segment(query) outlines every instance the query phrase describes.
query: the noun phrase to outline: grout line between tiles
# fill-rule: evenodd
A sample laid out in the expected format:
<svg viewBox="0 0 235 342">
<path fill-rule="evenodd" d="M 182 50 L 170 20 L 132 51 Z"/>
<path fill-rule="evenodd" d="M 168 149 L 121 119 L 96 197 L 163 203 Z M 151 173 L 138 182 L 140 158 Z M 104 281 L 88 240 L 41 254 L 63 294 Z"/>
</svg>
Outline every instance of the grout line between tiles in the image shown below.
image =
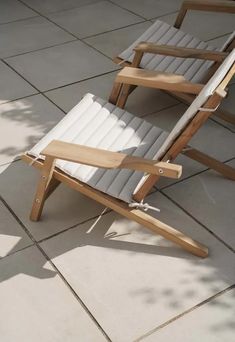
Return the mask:
<svg viewBox="0 0 235 342">
<path fill-rule="evenodd" d="M 45 97 L 59 109 L 63 111 L 64 113 L 66 112 L 46 95 L 45 96 L 45 92 L 50 91 L 64 87 L 73 84 L 94 78 L 94 77 L 87 78 L 77 82 L 73 82 L 60 87 L 58 87 L 46 90 L 47 91 L 42 92 L 35 86 L 30 82 L 14 68 L 10 65 L 7 63 L 6 59 L 9 58 L 30 53 L 47 49 L 53 47 L 62 45 L 73 42 L 77 40 L 82 42 L 88 46 L 104 56 L 105 57 L 111 60 L 113 59 L 87 42 L 86 39 L 105 33 L 106 33 L 118 30 L 124 28 L 136 25 L 137 24 L 147 22 L 151 22 L 149 21 L 153 19 L 148 19 L 144 17 L 140 16 L 139 17 L 144 19 L 144 21 L 142 22 L 136 23 L 123 27 L 101 33 L 97 35 L 92 35 L 87 37 L 81 38 L 79 38 L 74 34 L 47 17 L 47 15 L 41 13 L 33 8 L 27 4 L 25 4 L 23 0 L 18 0 L 24 5 L 32 10 L 39 15 L 55 25 L 65 32 L 69 34 L 74 37 L 74 40 L 69 41 L 59 44 L 54 45 L 47 47 L 35 50 L 29 51 L 25 53 L 15 55 L 6 57 L 5 59 L 2 59 L 3 62 L 20 76 L 27 82 L 42 95 Z M 109 0 L 107 0 L 111 3 L 138 16 L 137 14 L 133 12 L 128 10 L 121 6 L 116 4 Z M 166 14 L 154 18 L 160 18 L 170 14 L 176 13 L 179 11 L 173 11 L 175 12 L 170 12 Z M 234 132 L 226 126 L 219 122 L 216 123 L 228 130 Z M 228 34 L 229 33 L 227 33 L 217 37 L 216 38 L 224 36 Z M 105 75 L 107 73 L 104 73 L 97 76 Z M 118 70 L 113 70 L 110 72 L 106 72 L 110 73 Z M 152 113 L 148 114 L 149 115 Z"/>
<path fill-rule="evenodd" d="M 52 238 L 57 237 L 57 236 L 67 232 L 70 230 L 76 229 L 78 227 L 84 224 L 97 219 L 101 216 L 103 217 L 104 216 L 109 213 L 113 211 L 114 210 L 108 209 L 105 213 L 97 215 L 93 217 L 87 219 L 83 221 L 73 225 L 74 226 L 69 227 L 54 234 L 42 239 L 37 242 L 40 243 L 41 243 L 51 239 Z"/>
<path fill-rule="evenodd" d="M 221 238 L 211 230 L 204 224 L 201 221 L 196 218 L 182 206 L 176 201 L 173 199 L 163 191 L 161 190 L 159 190 L 159 192 L 174 204 L 190 217 L 201 226 L 209 233 L 218 240 L 231 251 L 234 253 L 235 253 L 235 250 Z"/>
<path fill-rule="evenodd" d="M 41 13 L 37 10 L 33 8 L 29 5 L 23 1 L 21 0 L 17 0 L 20 2 L 25 5 L 25 6 L 29 8 L 42 17 L 48 21 L 52 23 L 56 26 L 58 27 L 67 33 L 71 35 L 75 38 L 78 39 L 75 35 L 59 25 L 49 18 L 48 18 L 46 14 Z"/>
<path fill-rule="evenodd" d="M 42 51 L 48 49 L 59 46 L 62 46 L 73 42 L 77 42 L 75 41 L 79 40 L 73 37 L 73 39 L 67 41 L 54 44 L 53 44 L 49 46 L 43 47 L 36 49 L 35 49 L 28 51 L 16 54 L 7 56 L 6 57 L 2 57 L 1 60 L 6 61 L 9 59 L 25 55 L 30 54 L 36 52 Z"/>
<path fill-rule="evenodd" d="M 36 243 L 36 245 L 37 247 L 45 258 L 51 265 L 56 271 L 65 285 L 70 290 L 73 295 L 77 300 L 81 306 L 85 311 L 93 322 L 94 322 L 96 326 L 107 340 L 108 341 L 112 342 L 110 338 L 101 325 L 95 317 L 88 308 L 85 303 L 79 296 L 78 294 L 73 288 L 70 284 L 69 282 L 60 271 L 54 263 L 49 257 L 40 245 Z"/>
<path fill-rule="evenodd" d="M 1 23 L 0 24 L 0 28 L 1 26 L 1 25 L 5 25 L 14 23 L 30 19 L 34 18 L 39 17 L 39 14 L 34 14 L 36 15 L 33 15 L 29 17 L 22 18 L 7 22 Z"/>
<path fill-rule="evenodd" d="M 193 177 L 201 174 L 209 170 L 213 170 L 210 168 L 206 168 L 202 170 L 195 173 L 184 178 L 180 180 L 167 185 L 160 188 L 158 188 L 156 189 L 163 190 L 164 190 L 174 185 L 179 184 Z M 222 162 L 224 164 L 228 163 L 229 162 L 234 160 L 235 158 L 235 157 L 233 157 L 227 160 Z"/>
<path fill-rule="evenodd" d="M 18 253 L 19 252 L 21 252 L 31 247 L 35 246 L 35 245 L 33 242 L 31 243 L 30 244 L 15 251 L 9 253 L 2 257 L 0 257 L 0 261 L 6 258 L 14 255 Z M 0 200 L 1 202 L 1 198 Z"/>
<path fill-rule="evenodd" d="M 220 35 L 216 37 L 205 40 L 207 42 L 213 41 L 213 40 L 221 38 L 227 36 L 225 35 L 229 35 L 233 32 L 231 31 L 232 32 L 228 32 Z"/>
<path fill-rule="evenodd" d="M 180 9 L 175 11 L 174 11 L 163 14 L 159 15 L 161 16 L 156 16 L 149 19 L 147 20 L 155 21 L 155 20 L 163 18 L 163 20 L 165 16 L 173 15 L 174 14 L 178 14 Z M 172 26 L 174 24 L 173 22 Z"/>
<path fill-rule="evenodd" d="M 51 239 L 59 235 L 67 232 L 67 231 L 75 229 L 81 225 L 82 225 L 90 221 L 97 219 L 101 216 L 103 217 L 104 216 L 112 212 L 116 212 L 115 211 L 107 207 L 107 210 L 103 213 L 95 216 L 91 218 L 85 220 L 70 227 L 56 233 L 40 240 L 39 239 L 38 243 L 41 243 Z M 149 195 L 153 195 L 152 194 L 157 192 L 159 190 L 157 189 L 156 189 L 149 194 Z"/>
<path fill-rule="evenodd" d="M 39 12 L 43 14 L 41 15 L 52 15 L 61 13 L 77 9 L 90 5 L 95 4 L 99 2 L 104 1 L 102 0 L 93 1 L 91 0 L 91 2 L 86 4 L 82 4 L 78 6 L 75 6 L 70 8 L 62 9 L 54 11 L 41 12 Z M 22 2 L 25 0 L 21 1 Z M 21 0 L 17 0 L 19 1 Z M 110 0 L 106 0 L 108 1 Z M 36 11 L 38 11 L 37 9 Z"/>
<path fill-rule="evenodd" d="M 205 305 L 215 299 L 230 291 L 231 291 L 235 288 L 235 284 L 234 284 L 230 286 L 221 291 L 216 294 L 211 296 L 205 300 L 196 305 L 197 306 L 192 307 L 180 314 L 167 321 L 155 328 L 145 334 L 134 340 L 134 342 L 138 342 L 142 341 L 149 336 L 163 328 L 164 328 L 175 321 L 185 316 L 185 315 L 194 311 Z"/>
<path fill-rule="evenodd" d="M 148 19 L 141 15 L 136 13 L 133 11 L 124 7 L 119 4 L 118 4 L 111 0 L 108 0 L 110 3 L 130 13 L 136 16 L 138 16 L 143 19 L 145 20 L 149 20 Z"/>
<path fill-rule="evenodd" d="M 105 54 L 89 44 L 84 40 L 82 40 L 89 37 L 86 37 L 82 38 L 82 39 L 78 37 L 70 31 L 66 29 L 62 26 L 57 23 L 51 19 L 46 15 L 41 13 L 38 11 L 34 9 L 30 6 L 29 5 L 24 3 L 25 2 L 21 0 L 17 0 L 19 1 L 29 8 L 34 11 L 53 24 L 58 27 L 62 30 L 68 34 L 69 34 L 75 38 L 76 40 L 81 41 L 88 46 L 92 48 L 96 51 L 101 54 L 105 57 L 111 60 L 113 59 L 106 55 Z M 108 30 L 106 33 L 109 32 Z M 92 37 L 91 35 L 89 38 Z M 122 28 L 121 26 L 120 29 Z M 138 24 L 137 22 L 136 24 Z M 145 21 L 145 18 L 144 19 Z"/>
<path fill-rule="evenodd" d="M 40 243 L 35 239 L 31 233 L 22 222 L 14 212 L 5 200 L 0 195 L 0 200 L 5 206 L 20 225 L 28 236 L 29 236 L 33 243 L 31 246 L 28 246 L 19 250 L 0 259 L 0 261 L 25 249 L 34 246 L 36 246 L 41 253 L 50 264 L 56 271 L 59 276 L 63 282 L 67 287 L 83 308 L 96 325 L 97 327 L 102 333 L 106 338 L 107 340 L 111 342 L 111 340 L 105 331 L 96 319 L 92 313 L 91 313 L 86 305 L 63 275 L 56 266 L 43 249 L 40 245 Z"/>
<path fill-rule="evenodd" d="M 100 33 L 94 34 L 80 38 L 81 40 L 85 40 L 90 38 L 97 37 L 104 34 L 110 33 L 123 29 L 127 28 L 140 24 L 142 24 L 147 22 L 152 23 L 148 20 L 142 20 L 144 21 L 140 21 L 132 24 L 127 25 L 117 28 L 101 32 Z"/>
<path fill-rule="evenodd" d="M 235 133 L 235 130 L 227 126 L 221 122 L 216 120 L 215 119 L 214 117 L 210 117 L 209 119 L 218 125 L 223 127 L 224 128 L 228 130 L 232 133 Z"/>
</svg>

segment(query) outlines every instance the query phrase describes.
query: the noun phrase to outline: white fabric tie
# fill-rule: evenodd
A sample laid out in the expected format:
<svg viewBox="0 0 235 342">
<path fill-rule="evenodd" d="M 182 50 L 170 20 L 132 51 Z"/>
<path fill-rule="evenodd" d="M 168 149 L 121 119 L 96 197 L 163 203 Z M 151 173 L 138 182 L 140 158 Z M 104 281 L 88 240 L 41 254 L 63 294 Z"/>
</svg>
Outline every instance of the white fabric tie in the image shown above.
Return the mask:
<svg viewBox="0 0 235 342">
<path fill-rule="evenodd" d="M 129 207 L 133 208 L 142 209 L 146 212 L 146 211 L 151 210 L 158 212 L 160 212 L 160 209 L 149 205 L 148 203 L 144 203 L 143 200 L 140 202 L 133 202 L 129 204 Z"/>
<path fill-rule="evenodd" d="M 219 104 L 214 108 L 207 108 L 199 107 L 200 112 L 201 111 L 208 112 L 215 112 L 218 108 L 220 104 Z"/>
</svg>

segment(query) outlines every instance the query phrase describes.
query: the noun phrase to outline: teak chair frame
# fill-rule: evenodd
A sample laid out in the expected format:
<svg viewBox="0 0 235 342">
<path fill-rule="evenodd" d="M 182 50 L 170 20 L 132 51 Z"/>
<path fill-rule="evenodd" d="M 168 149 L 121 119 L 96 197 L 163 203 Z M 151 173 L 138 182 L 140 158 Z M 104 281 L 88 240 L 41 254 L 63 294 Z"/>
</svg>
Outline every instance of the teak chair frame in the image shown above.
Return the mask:
<svg viewBox="0 0 235 342">
<path fill-rule="evenodd" d="M 151 216 L 137 208 L 132 208 L 126 203 L 91 187 L 86 184 L 75 179 L 55 167 L 55 163 L 56 159 L 68 160 L 82 164 L 112 169 L 117 168 L 126 168 L 134 170 L 140 170 L 150 174 L 134 197 L 138 200 L 141 200 L 148 194 L 152 187 L 161 176 L 176 178 L 180 178 L 182 167 L 171 163 L 186 146 L 193 135 L 203 124 L 211 114 L 210 109 L 213 109 L 219 105 L 222 99 L 226 94 L 225 88 L 235 71 L 235 65 L 233 65 L 214 93 L 210 96 L 204 105 L 195 116 L 188 124 L 178 138 L 174 141 L 169 149 L 160 160 L 150 160 L 142 158 L 130 156 L 122 153 L 107 151 L 80 145 L 72 144 L 60 141 L 53 141 L 40 153 L 45 157 L 45 161 L 36 159 L 28 154 L 22 156 L 23 160 L 41 170 L 41 176 L 37 188 L 30 217 L 34 221 L 39 220 L 46 200 L 53 192 L 61 182 L 89 197 L 105 206 L 110 208 L 127 218 L 132 220 L 140 224 L 182 247 L 184 249 L 197 256 L 204 257 L 208 256 L 208 248 L 166 224 Z M 235 180 L 235 170 L 231 167 L 218 162 L 211 158 L 205 162 L 227 177 Z M 198 152 L 193 149 L 187 152 L 193 157 Z M 168 82 L 162 82 L 166 88 Z M 205 157 L 201 153 L 199 158 Z"/>
<path fill-rule="evenodd" d="M 158 45 L 153 43 L 141 42 L 134 48 L 135 54 L 132 63 L 124 60 L 119 57 L 115 57 L 113 61 L 118 64 L 124 66 L 130 66 L 136 68 L 140 68 L 140 64 L 144 53 L 158 54 L 168 56 L 187 58 L 196 58 L 214 61 L 214 63 L 208 70 L 208 74 L 203 78 L 203 83 L 206 83 L 229 53 L 235 46 L 235 37 L 229 44 L 223 52 L 200 49 L 185 48 L 181 47 L 166 45 Z M 207 11 L 225 13 L 235 13 L 235 2 L 228 0 L 204 0 L 206 1 L 198 0 L 185 0 L 182 4 L 174 25 L 175 28 L 180 28 L 188 10 Z M 181 92 L 164 89 L 164 91 L 185 103 L 189 104 L 194 100 L 195 96 L 184 91 L 183 88 Z M 227 111 L 219 109 L 213 113 L 219 118 L 235 125 L 235 116 Z M 137 85 L 126 85 L 125 89 L 122 93 L 122 99 L 119 100 L 119 106 L 124 109 L 128 97 Z M 151 87 L 151 85 L 146 77 L 146 82 L 144 86 Z M 120 90 L 116 84 L 113 93 L 121 91 Z M 157 72 L 151 71 L 153 77 Z M 110 97 L 110 101 L 112 102 L 112 97 Z"/>
</svg>

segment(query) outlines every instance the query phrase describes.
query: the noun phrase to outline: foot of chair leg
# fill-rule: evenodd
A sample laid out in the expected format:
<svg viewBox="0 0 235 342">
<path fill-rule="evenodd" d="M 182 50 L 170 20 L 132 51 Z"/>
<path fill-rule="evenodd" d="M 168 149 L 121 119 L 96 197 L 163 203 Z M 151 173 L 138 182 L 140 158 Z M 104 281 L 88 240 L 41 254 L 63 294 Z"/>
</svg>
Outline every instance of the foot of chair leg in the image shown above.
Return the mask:
<svg viewBox="0 0 235 342">
<path fill-rule="evenodd" d="M 46 157 L 42 170 L 39 182 L 37 188 L 30 216 L 30 220 L 34 221 L 38 221 L 40 219 L 44 204 L 46 200 L 53 191 L 57 187 L 59 183 L 53 179 L 54 160 L 55 159 L 50 157 Z"/>
<path fill-rule="evenodd" d="M 194 160 L 199 162 L 204 165 L 214 170 L 228 178 L 232 180 L 235 180 L 235 170 L 234 168 L 219 161 L 214 158 L 211 157 L 198 150 L 193 148 L 189 148 L 184 151 L 183 154 Z"/>
<path fill-rule="evenodd" d="M 45 198 L 44 197 L 38 198 L 35 197 L 31 211 L 30 216 L 30 220 L 32 221 L 36 221 L 40 220 L 40 219 L 42 212 L 45 200 Z"/>
<path fill-rule="evenodd" d="M 145 213 L 137 209 L 138 210 L 132 210 L 132 219 L 167 239 L 167 240 L 171 241 L 180 246 L 185 250 L 197 256 L 204 258 L 208 256 L 208 248 L 205 246 L 194 240 L 168 225 Z"/>
</svg>

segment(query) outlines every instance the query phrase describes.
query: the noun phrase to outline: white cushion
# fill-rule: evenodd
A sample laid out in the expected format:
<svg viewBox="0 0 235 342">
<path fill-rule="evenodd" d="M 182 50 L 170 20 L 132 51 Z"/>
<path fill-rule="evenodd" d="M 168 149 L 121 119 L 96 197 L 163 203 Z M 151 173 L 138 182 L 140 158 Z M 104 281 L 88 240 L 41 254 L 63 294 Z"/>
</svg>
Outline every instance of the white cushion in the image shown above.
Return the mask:
<svg viewBox="0 0 235 342">
<path fill-rule="evenodd" d="M 226 59 L 174 127 L 170 134 L 138 117 L 136 117 L 128 112 L 117 107 L 104 100 L 97 97 L 91 94 L 87 94 L 54 128 L 29 151 L 29 154 L 39 158 L 41 151 L 54 139 L 112 151 L 117 151 L 146 158 L 160 160 L 184 128 L 219 85 L 235 60 L 235 48 Z M 145 177 L 144 173 L 128 170 L 107 170 L 65 161 L 57 159 L 56 166 L 63 171 L 73 177 L 105 193 L 129 203 L 132 201 L 132 196 L 144 181 Z"/>
<path fill-rule="evenodd" d="M 157 44 L 174 45 L 174 46 L 194 48 L 202 49 L 223 51 L 228 45 L 234 37 L 234 31 L 230 36 L 225 43 L 220 49 L 212 46 L 182 31 L 159 20 L 158 20 L 148 29 L 129 47 L 119 55 L 120 58 L 126 61 L 132 62 L 134 55 L 133 49 L 140 41 L 151 42 Z M 179 74 L 184 75 L 185 78 L 193 82 L 202 82 L 204 76 L 205 76 L 208 69 L 213 63 L 212 61 L 201 60 L 190 58 L 179 58 L 168 56 L 158 55 L 146 53 L 141 60 L 140 67 L 146 69 Z"/>
<path fill-rule="evenodd" d="M 42 150 L 54 139 L 114 151 L 118 151 L 133 155 L 152 159 L 157 156 L 157 151 L 165 140 L 168 134 L 161 129 L 154 126 L 142 119 L 134 116 L 126 111 L 114 106 L 106 101 L 91 94 L 87 94 L 56 126 L 29 151 L 29 154 L 39 157 Z M 136 172 L 129 170 L 106 170 L 70 162 L 57 160 L 56 166 L 64 172 L 96 189 L 127 202 L 131 202 L 133 193 L 137 185 L 143 176 L 143 172 Z"/>
</svg>

